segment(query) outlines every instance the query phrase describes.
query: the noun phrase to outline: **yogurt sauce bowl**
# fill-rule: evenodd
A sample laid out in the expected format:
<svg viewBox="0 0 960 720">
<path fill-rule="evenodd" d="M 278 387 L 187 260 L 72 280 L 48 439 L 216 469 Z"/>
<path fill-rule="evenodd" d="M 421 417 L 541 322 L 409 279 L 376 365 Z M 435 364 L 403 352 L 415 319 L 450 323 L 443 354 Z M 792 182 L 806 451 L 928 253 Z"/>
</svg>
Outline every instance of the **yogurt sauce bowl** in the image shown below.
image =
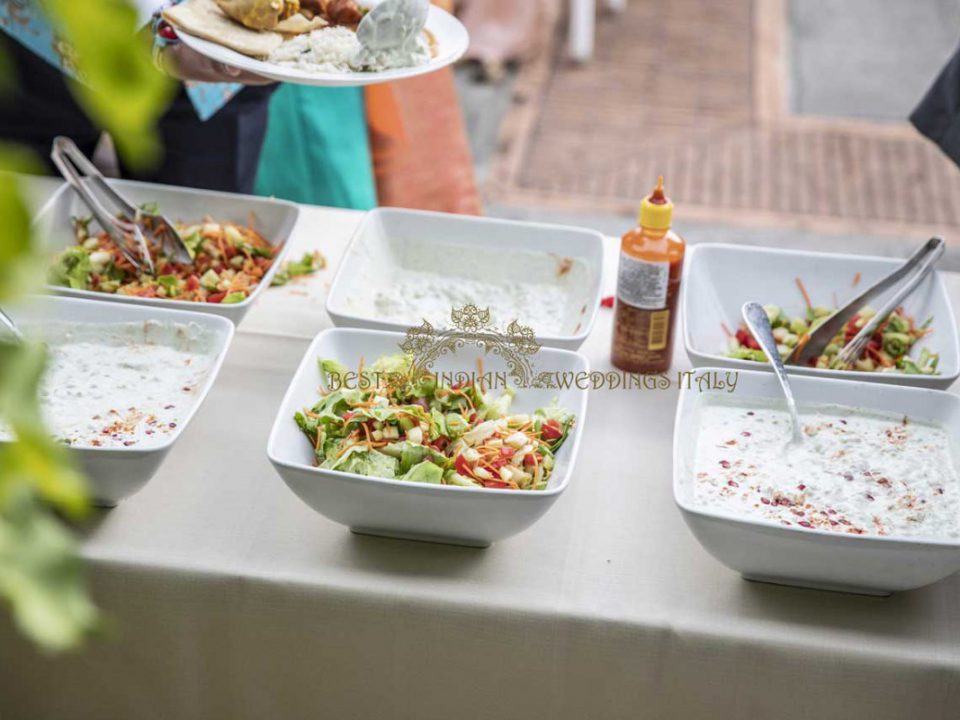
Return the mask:
<svg viewBox="0 0 960 720">
<path fill-rule="evenodd" d="M 927 585 L 960 570 L 960 487 L 955 454 L 960 438 L 960 398 L 932 390 L 805 377 L 793 377 L 805 435 L 803 447 L 788 454 L 789 422 L 773 375 L 760 371 L 741 371 L 736 394 L 681 390 L 674 439 L 674 496 L 686 522 L 707 552 L 748 579 L 868 594 L 886 594 Z"/>
<path fill-rule="evenodd" d="M 67 444 L 87 476 L 95 504 L 109 507 L 138 491 L 149 481 L 204 400 L 218 373 L 235 330 L 228 319 L 206 314 L 51 297 L 33 299 L 9 312 L 27 336 L 43 340 L 48 346 L 48 366 L 40 389 L 41 409 L 52 436 Z M 10 431 L 0 426 L 0 442 L 10 442 Z"/>
</svg>

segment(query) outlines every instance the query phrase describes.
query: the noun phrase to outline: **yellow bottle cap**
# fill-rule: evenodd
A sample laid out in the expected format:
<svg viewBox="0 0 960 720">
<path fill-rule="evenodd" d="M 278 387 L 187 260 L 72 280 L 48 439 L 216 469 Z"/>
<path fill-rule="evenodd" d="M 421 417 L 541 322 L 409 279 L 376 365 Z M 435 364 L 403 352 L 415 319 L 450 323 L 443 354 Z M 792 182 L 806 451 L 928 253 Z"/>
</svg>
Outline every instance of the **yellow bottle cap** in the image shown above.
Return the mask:
<svg viewBox="0 0 960 720">
<path fill-rule="evenodd" d="M 651 195 L 643 200 L 640 207 L 639 220 L 641 226 L 657 230 L 665 230 L 670 228 L 672 219 L 673 203 L 664 195 L 663 176 L 659 176 L 657 185 Z"/>
</svg>

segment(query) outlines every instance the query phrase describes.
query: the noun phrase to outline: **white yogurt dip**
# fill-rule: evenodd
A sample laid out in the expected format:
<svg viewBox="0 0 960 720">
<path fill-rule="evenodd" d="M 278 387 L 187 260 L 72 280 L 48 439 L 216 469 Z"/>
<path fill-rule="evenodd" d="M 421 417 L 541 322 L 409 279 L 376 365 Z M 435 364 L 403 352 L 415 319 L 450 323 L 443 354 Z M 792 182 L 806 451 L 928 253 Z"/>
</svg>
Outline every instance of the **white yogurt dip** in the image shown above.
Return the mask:
<svg viewBox="0 0 960 720">
<path fill-rule="evenodd" d="M 375 247 L 361 246 L 362 262 L 355 264 L 364 270 L 346 281 L 348 291 L 343 294 L 343 309 L 351 314 L 370 319 L 415 326 L 426 320 L 436 327 L 451 327 L 451 310 L 469 305 L 490 309 L 493 325 L 501 329 L 514 320 L 533 329 L 538 335 L 569 335 L 578 333 L 587 309 L 583 302 L 588 295 L 589 271 L 583 260 L 561 257 L 545 252 L 513 250 L 503 252 L 476 246 L 444 245 L 416 240 L 391 240 Z"/>
<path fill-rule="evenodd" d="M 816 407 L 800 411 L 805 436 L 803 445 L 787 450 L 791 424 L 787 410 L 763 405 L 735 405 L 711 399 L 700 410 L 694 467 L 694 500 L 699 506 L 735 515 L 775 521 L 783 525 L 853 534 L 948 539 L 960 538 L 960 484 L 947 432 L 942 426 L 912 421 L 904 417 L 831 406 Z"/>
<path fill-rule="evenodd" d="M 25 326 L 25 332 L 42 338 L 48 347 L 48 365 L 41 384 L 40 397 L 44 418 L 51 433 L 64 443 L 79 447 L 148 447 L 163 444 L 194 406 L 215 359 L 212 334 L 195 324 L 179 324 L 149 321 L 142 323 L 90 324 L 51 322 L 37 327 Z M 0 429 L 0 439 L 10 434 Z"/>
</svg>

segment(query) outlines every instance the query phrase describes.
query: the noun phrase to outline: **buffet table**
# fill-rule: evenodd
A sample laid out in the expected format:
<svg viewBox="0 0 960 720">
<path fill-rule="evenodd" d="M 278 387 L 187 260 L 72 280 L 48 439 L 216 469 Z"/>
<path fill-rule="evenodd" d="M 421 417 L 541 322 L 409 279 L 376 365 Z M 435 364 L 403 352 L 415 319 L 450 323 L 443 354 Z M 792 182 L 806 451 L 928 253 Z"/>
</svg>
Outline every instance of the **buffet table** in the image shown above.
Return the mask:
<svg viewBox="0 0 960 720">
<path fill-rule="evenodd" d="M 305 207 L 290 256 L 319 248 L 330 266 L 317 275 L 266 293 L 240 327 L 217 385 L 158 475 L 139 495 L 97 516 L 83 541 L 97 600 L 110 616 L 112 630 L 75 657 L 42 658 L 0 620 L 0 718 L 339 718 L 681 718 L 890 718 L 955 719 L 960 705 L 960 576 L 914 592 L 878 599 L 749 583 L 711 558 L 690 535 L 672 501 L 671 444 L 677 390 L 593 392 L 574 481 L 550 513 L 530 530 L 484 550 L 358 536 L 312 512 L 287 489 L 267 461 L 265 444 L 277 407 L 310 337 L 330 324 L 323 308 L 324 295 L 360 213 Z M 594 369 L 609 369 L 612 312 L 604 309 L 583 350 Z M 612 294 L 618 244 L 607 241 L 605 294 Z M 960 275 L 947 278 L 953 299 L 960 307 Z M 677 351 L 676 366 L 689 367 L 684 353 Z"/>
</svg>

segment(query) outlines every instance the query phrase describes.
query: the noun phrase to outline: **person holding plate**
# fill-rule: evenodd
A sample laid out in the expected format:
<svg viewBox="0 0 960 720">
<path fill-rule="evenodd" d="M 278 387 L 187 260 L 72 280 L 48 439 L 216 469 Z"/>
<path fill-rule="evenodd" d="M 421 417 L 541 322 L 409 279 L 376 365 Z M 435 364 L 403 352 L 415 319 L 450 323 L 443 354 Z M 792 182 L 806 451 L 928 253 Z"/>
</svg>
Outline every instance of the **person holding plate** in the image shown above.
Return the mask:
<svg viewBox="0 0 960 720">
<path fill-rule="evenodd" d="M 145 29 L 152 28 L 154 35 L 154 61 L 159 69 L 184 82 L 157 125 L 165 153 L 159 166 L 145 172 L 123 172 L 126 177 L 168 184 L 236 192 L 252 193 L 267 125 L 269 99 L 276 86 L 269 80 L 210 59 L 182 45 L 173 29 L 159 17 L 160 9 L 172 3 L 161 0 L 133 0 Z M 73 76 L 68 57 L 36 0 L 6 0 L 0 4 L 0 47 L 19 83 L 0 107 L 0 138 L 33 148 L 38 157 L 48 158 L 53 138 L 61 134 L 72 138 L 86 155 L 92 155 L 102 133 L 89 119 L 72 96 L 67 79 Z"/>
</svg>

